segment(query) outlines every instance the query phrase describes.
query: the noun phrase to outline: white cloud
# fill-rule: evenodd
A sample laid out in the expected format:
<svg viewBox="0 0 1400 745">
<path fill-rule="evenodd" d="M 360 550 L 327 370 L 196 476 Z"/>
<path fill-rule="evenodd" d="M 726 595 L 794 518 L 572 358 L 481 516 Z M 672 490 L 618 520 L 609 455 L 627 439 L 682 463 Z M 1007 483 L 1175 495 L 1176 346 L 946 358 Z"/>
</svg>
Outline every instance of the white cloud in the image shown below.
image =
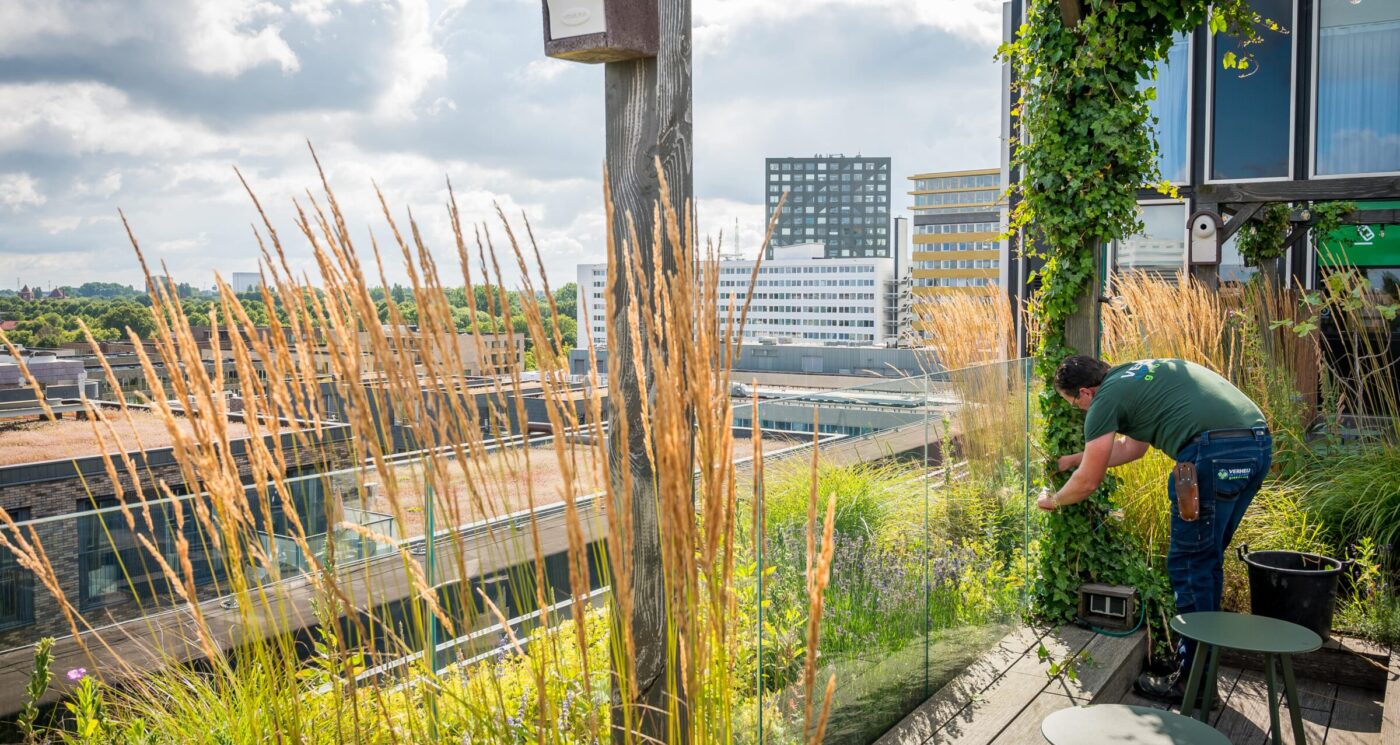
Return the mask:
<svg viewBox="0 0 1400 745">
<path fill-rule="evenodd" d="M 11 173 L 0 173 L 0 205 L 7 207 L 14 212 L 19 212 L 28 207 L 35 207 L 43 205 L 47 200 L 44 194 L 39 191 L 38 186 L 34 178 L 28 172 L 13 172 Z"/>
<path fill-rule="evenodd" d="M 390 81 L 378 104 L 379 114 L 393 118 L 412 118 L 412 110 L 429 86 L 447 73 L 447 60 L 435 43 L 429 6 L 426 0 L 400 0 L 395 26 L 396 40 L 393 53 L 388 61 Z"/>
<path fill-rule="evenodd" d="M 831 15 L 843 9 L 896 19 L 902 24 L 915 24 L 971 38 L 984 43 L 997 43 L 1001 37 L 1002 0 L 803 0 L 796 2 L 753 0 L 696 0 L 694 8 L 694 44 L 698 54 L 717 53 L 725 48 L 734 32 L 742 27 L 758 23 L 779 23 L 791 21 L 803 16 Z"/>
<path fill-rule="evenodd" d="M 762 245 L 766 229 L 764 204 L 750 203 L 720 198 L 698 200 L 697 213 L 699 228 L 698 234 L 714 241 L 715 248 L 727 254 L 737 254 L 750 259 L 756 257 Z"/>
<path fill-rule="evenodd" d="M 518 79 L 528 82 L 548 82 L 556 79 L 577 64 L 553 58 L 543 58 L 529 61 L 516 76 Z"/>
<path fill-rule="evenodd" d="M 438 97 L 426 108 L 426 112 L 431 116 L 436 116 L 448 111 L 457 111 L 457 106 L 455 101 L 447 97 Z"/>
<path fill-rule="evenodd" d="M 132 103 L 126 93 L 99 83 L 78 83 L 0 85 L 0 109 L 10 113 L 0 119 L 0 151 L 28 151 L 62 155 L 80 155 L 92 153 L 116 153 L 139 156 L 157 154 L 165 156 L 209 152 L 220 147 L 220 138 L 201 124 L 183 121 Z"/>
<path fill-rule="evenodd" d="M 111 170 L 100 178 L 93 181 L 79 180 L 75 182 L 72 192 L 73 196 L 85 197 L 89 196 L 101 199 L 109 198 L 121 190 L 123 178 L 121 171 Z"/>
<path fill-rule="evenodd" d="M 46 218 L 40 220 L 40 225 L 51 235 L 56 235 L 77 229 L 82 224 L 83 218 L 79 216 L 64 216 L 60 217 Z"/>
<path fill-rule="evenodd" d="M 188 29 L 183 39 L 186 57 L 191 68 L 209 75 L 233 77 L 260 65 L 272 63 L 278 65 L 283 73 L 296 72 L 300 66 L 297 57 L 281 34 L 281 27 L 276 21 L 285 11 L 265 0 L 200 0 L 194 3 L 188 16 Z"/>
</svg>

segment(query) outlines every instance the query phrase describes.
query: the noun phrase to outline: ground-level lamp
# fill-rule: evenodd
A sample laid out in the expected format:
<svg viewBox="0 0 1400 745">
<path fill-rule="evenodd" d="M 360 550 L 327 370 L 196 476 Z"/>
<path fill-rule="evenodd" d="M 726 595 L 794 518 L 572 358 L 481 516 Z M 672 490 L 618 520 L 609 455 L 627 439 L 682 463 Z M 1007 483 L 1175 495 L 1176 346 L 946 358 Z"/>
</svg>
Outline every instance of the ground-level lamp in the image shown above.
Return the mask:
<svg viewBox="0 0 1400 745">
<path fill-rule="evenodd" d="M 547 56 L 576 62 L 597 63 L 615 62 L 656 56 L 659 49 L 659 29 L 657 0 L 543 0 L 545 52 Z"/>
</svg>

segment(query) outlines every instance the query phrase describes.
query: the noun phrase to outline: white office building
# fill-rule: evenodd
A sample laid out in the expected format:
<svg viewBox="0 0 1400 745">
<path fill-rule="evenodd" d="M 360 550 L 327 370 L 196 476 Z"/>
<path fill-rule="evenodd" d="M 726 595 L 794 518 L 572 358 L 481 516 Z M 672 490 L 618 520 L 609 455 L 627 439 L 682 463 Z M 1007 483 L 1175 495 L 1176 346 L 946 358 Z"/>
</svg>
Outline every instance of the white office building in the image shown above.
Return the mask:
<svg viewBox="0 0 1400 745">
<path fill-rule="evenodd" d="M 763 261 L 754 285 L 743 336 L 747 340 L 763 342 L 847 345 L 885 345 L 891 339 L 886 306 L 892 301 L 888 288 L 895 276 L 895 260 L 886 257 L 830 258 L 822 242 L 773 247 L 774 258 Z M 606 310 L 607 264 L 587 264 L 578 266 L 579 303 L 578 308 L 579 346 L 607 346 Z M 736 318 L 750 289 L 754 260 L 726 259 L 719 261 L 720 316 L 727 317 L 729 304 L 734 305 Z"/>
<path fill-rule="evenodd" d="M 262 284 L 262 277 L 260 273 L 254 272 L 232 272 L 230 280 L 230 286 L 235 294 L 241 294 L 252 291 L 258 290 Z"/>
</svg>

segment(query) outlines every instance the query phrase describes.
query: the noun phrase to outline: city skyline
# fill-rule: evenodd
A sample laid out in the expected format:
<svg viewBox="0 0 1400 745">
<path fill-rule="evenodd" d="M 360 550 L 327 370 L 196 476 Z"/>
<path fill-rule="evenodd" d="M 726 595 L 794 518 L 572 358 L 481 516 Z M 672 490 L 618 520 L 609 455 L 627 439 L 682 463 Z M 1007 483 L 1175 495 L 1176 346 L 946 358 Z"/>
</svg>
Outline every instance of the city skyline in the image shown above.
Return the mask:
<svg viewBox="0 0 1400 745">
<path fill-rule="evenodd" d="M 450 177 L 466 220 L 494 222 L 493 203 L 532 219 L 553 285 L 568 282 L 577 264 L 602 259 L 602 68 L 547 60 L 541 47 L 538 2 L 362 4 L 327 3 L 199 5 L 197 13 L 172 5 L 25 3 L 6 7 L 25 18 L 25 34 L 0 34 L 0 102 L 19 115 L 0 128 L 0 287 L 73 285 L 92 280 L 144 284 L 116 213 L 122 207 L 151 263 L 169 261 L 170 275 L 200 287 L 212 285 L 213 275 L 256 270 L 255 211 L 231 169 L 236 164 L 248 178 L 288 246 L 295 270 L 309 266 L 309 254 L 293 228 L 291 200 L 318 184 L 305 141 L 315 144 L 363 249 L 369 246 L 368 224 L 379 218 L 370 180 L 380 184 L 398 220 L 410 206 L 439 257 L 450 254 L 443 203 Z M 1000 66 L 992 59 L 1001 28 L 1001 1 L 825 0 L 795 7 L 713 0 L 696 5 L 696 188 L 702 233 L 723 238 L 744 253 L 756 251 L 763 230 L 764 195 L 754 175 L 767 157 L 796 157 L 820 151 L 892 155 L 894 174 L 995 159 Z"/>
</svg>

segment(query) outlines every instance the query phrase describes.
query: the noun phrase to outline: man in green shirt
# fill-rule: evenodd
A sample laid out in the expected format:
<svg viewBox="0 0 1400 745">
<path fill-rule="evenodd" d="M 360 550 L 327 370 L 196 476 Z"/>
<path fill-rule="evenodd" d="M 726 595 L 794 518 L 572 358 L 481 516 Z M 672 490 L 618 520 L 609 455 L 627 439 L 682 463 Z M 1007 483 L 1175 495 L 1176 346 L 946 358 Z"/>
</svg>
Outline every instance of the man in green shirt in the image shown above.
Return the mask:
<svg viewBox="0 0 1400 745">
<path fill-rule="evenodd" d="M 1108 468 L 1137 460 L 1153 446 L 1183 463 L 1195 463 L 1199 488 L 1198 516 L 1193 520 L 1182 519 L 1174 475 L 1167 484 L 1171 510 L 1171 534 L 1167 566 L 1179 613 L 1220 610 L 1222 593 L 1224 552 L 1271 465 L 1273 443 L 1261 410 L 1243 393 L 1218 374 L 1202 366 L 1180 359 L 1141 360 L 1113 367 L 1093 357 L 1078 355 L 1063 360 L 1053 381 L 1058 394 L 1085 412 L 1085 450 L 1059 459 L 1059 470 L 1077 469 L 1059 492 L 1042 494 L 1037 504 L 1049 512 L 1086 500 L 1099 486 Z M 1178 651 L 1178 671 L 1168 676 L 1142 675 L 1136 683 L 1139 693 L 1175 702 L 1182 699 L 1182 677 L 1195 651 L 1184 640 Z"/>
</svg>

